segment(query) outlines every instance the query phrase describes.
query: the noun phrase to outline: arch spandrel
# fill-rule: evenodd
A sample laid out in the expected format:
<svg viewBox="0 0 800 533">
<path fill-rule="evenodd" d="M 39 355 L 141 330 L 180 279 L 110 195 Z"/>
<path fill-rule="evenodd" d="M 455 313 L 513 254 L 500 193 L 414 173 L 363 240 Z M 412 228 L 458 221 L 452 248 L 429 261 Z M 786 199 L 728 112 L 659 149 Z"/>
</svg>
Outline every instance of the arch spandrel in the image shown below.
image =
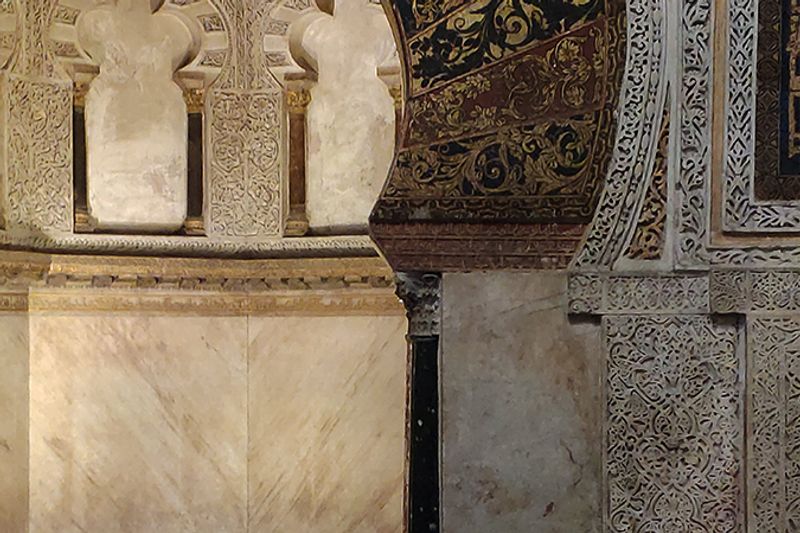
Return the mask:
<svg viewBox="0 0 800 533">
<path fill-rule="evenodd" d="M 596 208 L 611 158 L 616 130 L 615 120 L 625 53 L 626 17 L 624 5 L 616 0 L 547 3 L 535 1 L 510 4 L 486 1 L 415 2 L 401 0 L 390 2 L 406 70 L 406 99 L 403 132 L 391 174 L 370 219 L 372 235 L 397 269 L 562 268 L 569 263 Z"/>
</svg>

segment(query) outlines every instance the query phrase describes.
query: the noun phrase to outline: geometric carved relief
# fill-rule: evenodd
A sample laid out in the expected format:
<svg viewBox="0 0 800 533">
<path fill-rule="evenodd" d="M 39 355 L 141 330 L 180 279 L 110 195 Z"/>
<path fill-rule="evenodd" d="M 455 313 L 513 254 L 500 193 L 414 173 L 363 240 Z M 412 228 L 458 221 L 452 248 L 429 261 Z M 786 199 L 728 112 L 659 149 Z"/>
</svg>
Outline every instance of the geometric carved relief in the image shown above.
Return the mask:
<svg viewBox="0 0 800 533">
<path fill-rule="evenodd" d="M 149 3 L 138 0 L 120 0 L 112 8 L 104 7 L 85 12 L 78 22 L 79 43 L 100 66 L 100 74 L 91 82 L 85 105 L 86 126 L 88 212 L 98 229 L 153 231 L 176 231 L 184 225 L 188 207 L 188 167 L 187 152 L 188 126 L 187 109 L 181 89 L 173 80 L 176 68 L 188 63 L 198 54 L 200 26 L 167 12 L 155 11 Z"/>
<path fill-rule="evenodd" d="M 748 366 L 751 373 L 751 386 L 748 395 L 748 418 L 752 439 L 748 465 L 748 484 L 751 500 L 749 517 L 751 530 L 760 533 L 783 533 L 800 530 L 800 318 L 760 317 L 751 320 L 748 326 Z"/>
<path fill-rule="evenodd" d="M 734 323 L 716 323 L 708 317 L 685 315 L 660 317 L 626 316 L 604 318 L 607 361 L 607 431 L 606 468 L 608 490 L 606 520 L 607 532 L 684 532 L 697 531 L 742 532 L 743 412 L 743 384 L 738 331 Z"/>
</svg>

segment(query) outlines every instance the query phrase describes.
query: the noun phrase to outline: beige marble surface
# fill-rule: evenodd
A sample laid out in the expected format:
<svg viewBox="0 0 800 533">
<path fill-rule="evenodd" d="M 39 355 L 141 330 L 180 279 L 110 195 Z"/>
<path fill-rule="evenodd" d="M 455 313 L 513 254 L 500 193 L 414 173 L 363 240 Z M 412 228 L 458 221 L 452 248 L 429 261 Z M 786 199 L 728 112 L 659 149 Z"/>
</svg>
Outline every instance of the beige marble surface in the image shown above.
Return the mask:
<svg viewBox="0 0 800 533">
<path fill-rule="evenodd" d="M 250 321 L 249 403 L 250 437 L 249 466 L 250 532 L 269 533 L 297 532 L 320 533 L 400 533 L 402 529 L 402 493 L 403 487 L 405 374 L 406 370 L 405 319 L 401 317 L 299 318 L 255 318 Z"/>
<path fill-rule="evenodd" d="M 308 110 L 307 214 L 311 226 L 321 228 L 355 226 L 366 226 L 368 217 L 388 174 L 394 151 L 395 114 L 393 101 L 384 82 L 378 78 L 377 69 L 396 49 L 387 18 L 382 9 L 366 0 L 336 0 L 334 17 L 322 18 L 309 29 L 304 45 L 317 60 L 319 71 L 319 81 L 312 91 L 312 100 Z"/>
<path fill-rule="evenodd" d="M 92 82 L 86 100 L 87 187 L 89 211 L 98 229 L 167 231 L 179 229 L 183 225 L 187 210 L 187 116 L 181 88 L 172 80 L 174 72 L 196 52 L 197 40 L 183 19 L 160 12 L 153 15 L 150 2 L 138 0 L 121 0 L 111 5 L 88 11 L 79 21 L 80 43 L 100 67 L 100 73 Z"/>
<path fill-rule="evenodd" d="M 0 313 L 0 532 L 9 533 L 23 533 L 27 531 L 28 494 L 28 373 L 29 327 L 27 314 Z"/>
<path fill-rule="evenodd" d="M 442 340 L 443 533 L 592 533 L 600 531 L 602 438 L 602 356 L 600 327 L 594 323 L 570 323 L 565 312 L 566 275 L 559 273 L 446 274 L 443 287 L 444 325 Z"/>
<path fill-rule="evenodd" d="M 123 315 L 94 316 L 37 314 L 31 317 L 30 445 L 31 485 L 30 531 L 34 533 L 121 532 L 141 533 L 240 532 L 246 528 L 247 365 L 246 356 L 246 318 L 193 318 Z"/>
</svg>

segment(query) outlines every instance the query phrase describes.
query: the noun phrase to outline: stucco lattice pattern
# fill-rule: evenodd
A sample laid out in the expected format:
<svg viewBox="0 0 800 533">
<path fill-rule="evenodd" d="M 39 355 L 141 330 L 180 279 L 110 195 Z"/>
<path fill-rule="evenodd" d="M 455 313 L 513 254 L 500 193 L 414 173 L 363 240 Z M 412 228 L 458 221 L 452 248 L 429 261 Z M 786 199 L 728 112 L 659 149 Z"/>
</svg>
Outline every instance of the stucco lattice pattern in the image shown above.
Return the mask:
<svg viewBox="0 0 800 533">
<path fill-rule="evenodd" d="M 604 324 L 607 349 L 607 444 L 606 459 L 608 499 L 607 532 L 649 531 L 677 532 L 699 531 L 742 532 L 739 476 L 743 451 L 742 390 L 738 344 L 739 338 L 735 324 L 716 324 L 707 316 L 624 317 L 605 318 Z"/>
</svg>

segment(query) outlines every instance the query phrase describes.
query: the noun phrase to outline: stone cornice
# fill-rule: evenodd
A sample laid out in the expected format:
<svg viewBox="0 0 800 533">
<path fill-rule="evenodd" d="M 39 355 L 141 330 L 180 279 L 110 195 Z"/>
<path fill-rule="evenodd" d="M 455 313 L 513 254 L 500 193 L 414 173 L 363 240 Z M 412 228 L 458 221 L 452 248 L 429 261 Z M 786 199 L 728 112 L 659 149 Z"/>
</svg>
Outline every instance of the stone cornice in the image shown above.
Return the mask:
<svg viewBox="0 0 800 533">
<path fill-rule="evenodd" d="M 0 256 L 0 294 L 9 296 L 8 302 L 0 298 L 0 306 L 5 310 L 20 310 L 24 298 L 31 311 L 69 311 L 74 310 L 104 312 L 125 311 L 197 313 L 216 315 L 266 314 L 271 315 L 299 314 L 316 315 L 367 314 L 402 314 L 402 306 L 395 295 L 392 271 L 381 258 L 242 260 L 59 255 L 4 251 Z"/>
</svg>

